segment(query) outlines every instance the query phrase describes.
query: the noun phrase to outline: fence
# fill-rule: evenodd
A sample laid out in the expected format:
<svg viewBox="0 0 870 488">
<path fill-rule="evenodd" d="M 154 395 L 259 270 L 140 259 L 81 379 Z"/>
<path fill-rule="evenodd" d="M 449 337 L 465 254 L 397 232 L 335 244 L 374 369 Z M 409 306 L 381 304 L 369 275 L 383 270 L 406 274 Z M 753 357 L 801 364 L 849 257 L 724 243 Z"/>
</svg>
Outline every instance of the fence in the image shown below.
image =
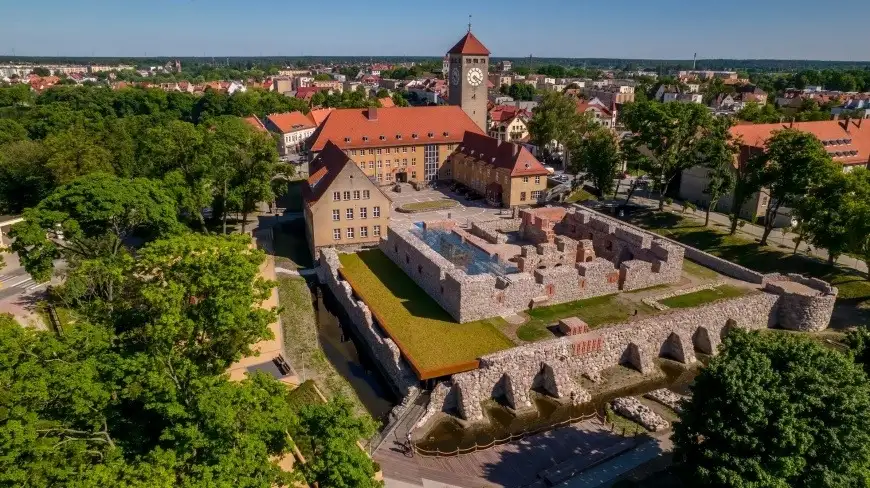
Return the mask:
<svg viewBox="0 0 870 488">
<path fill-rule="evenodd" d="M 611 432 L 619 433 L 620 428 L 596 412 L 591 414 L 570 418 L 560 422 L 528 431 L 510 435 L 502 439 L 496 439 L 487 444 L 479 445 L 476 443 L 471 447 L 462 449 L 458 448 L 452 451 L 446 452 L 442 452 L 436 448 L 434 451 L 421 448 L 412 442 L 412 447 L 415 453 L 429 457 L 449 457 L 467 454 L 488 449 L 544 432 L 587 420 L 596 419 L 603 425 L 610 428 Z M 637 430 L 630 432 L 623 427 L 620 436 L 627 437 L 635 437 L 647 432 L 644 430 Z"/>
</svg>

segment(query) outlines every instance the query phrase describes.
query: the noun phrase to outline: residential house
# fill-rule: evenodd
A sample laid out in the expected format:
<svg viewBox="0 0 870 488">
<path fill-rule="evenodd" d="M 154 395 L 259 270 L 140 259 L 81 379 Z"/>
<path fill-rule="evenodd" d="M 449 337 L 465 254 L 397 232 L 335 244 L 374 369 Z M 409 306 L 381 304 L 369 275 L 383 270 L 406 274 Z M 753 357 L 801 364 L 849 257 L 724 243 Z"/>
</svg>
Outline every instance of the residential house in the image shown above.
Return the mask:
<svg viewBox="0 0 870 488">
<path fill-rule="evenodd" d="M 312 80 L 309 86 L 328 90 L 328 91 L 341 94 L 344 88 L 344 83 L 340 81 L 332 80 Z"/>
<path fill-rule="evenodd" d="M 484 195 L 488 204 L 507 208 L 533 204 L 543 199 L 546 193 L 548 171 L 522 144 L 506 142 L 474 132 L 466 132 L 456 151 L 450 155 L 446 164 L 450 166 L 454 180 Z"/>
<path fill-rule="evenodd" d="M 327 142 L 331 141 L 347 153 L 350 158 L 359 165 L 361 171 L 377 183 L 386 185 L 397 181 L 424 182 L 451 178 L 450 169 L 444 167 L 444 162 L 467 132 L 483 133 L 459 106 L 423 106 L 418 107 L 371 108 L 363 109 L 337 109 L 331 112 L 310 138 L 308 146 L 310 152 L 316 154 L 323 150 Z"/>
<path fill-rule="evenodd" d="M 496 105 L 488 111 L 489 126 L 488 135 L 494 138 L 501 142 L 527 142 L 529 135 L 528 126 L 528 122 L 531 118 L 531 112 L 523 109 L 516 105 Z"/>
<path fill-rule="evenodd" d="M 505 72 L 511 72 L 512 70 L 512 62 L 509 60 L 503 60 L 498 62 L 496 66 L 497 66 L 498 71 Z"/>
<path fill-rule="evenodd" d="M 778 130 L 793 129 L 812 134 L 820 140 L 835 163 L 839 163 L 846 172 L 858 167 L 868 167 L 870 163 L 870 121 L 864 123 L 862 119 L 850 120 L 775 123 L 771 124 L 742 124 L 733 126 L 730 130 L 731 135 L 739 142 L 739 151 L 735 164 L 744 165 L 754 155 L 764 150 L 767 140 Z M 705 207 L 709 202 L 709 196 L 705 191 L 709 182 L 709 169 L 697 166 L 683 172 L 680 182 L 679 197 Z M 749 198 L 740 211 L 740 217 L 751 221 L 764 216 L 769 202 L 769 194 L 765 189 Z M 790 208 L 781 208 L 775 226 L 787 226 L 791 224 Z M 732 204 L 732 195 L 727 195 L 719 201 L 716 209 L 723 212 L 730 212 Z"/>
<path fill-rule="evenodd" d="M 584 97 L 590 100 L 596 98 L 602 102 L 605 106 L 611 107 L 615 104 L 620 104 L 630 103 L 635 100 L 635 87 L 627 85 L 610 85 L 598 87 L 589 84 L 580 90 Z"/>
<path fill-rule="evenodd" d="M 661 84 L 656 91 L 655 98 L 664 103 L 676 102 L 693 103 L 703 103 L 703 95 L 696 93 L 691 93 L 688 89 L 684 89 L 676 85 L 665 84 Z"/>
<path fill-rule="evenodd" d="M 602 103 L 599 99 L 594 98 L 590 100 L 580 99 L 576 100 L 577 110 L 578 113 L 588 113 L 601 125 L 610 129 L 614 129 L 616 125 L 616 110 L 612 107 L 609 108 Z"/>
<path fill-rule="evenodd" d="M 379 188 L 341 148 L 327 139 L 310 165 L 310 174 L 303 189 L 303 213 L 306 225 L 306 236 L 311 253 L 316 259 L 321 249 L 327 247 L 357 250 L 364 247 L 376 246 L 386 231 L 390 214 L 391 202 Z"/>
<path fill-rule="evenodd" d="M 267 117 L 265 123 L 267 129 L 280 135 L 280 140 L 278 144 L 278 149 L 279 155 L 284 157 L 299 153 L 305 146 L 307 140 L 313 133 L 318 126 L 310 116 L 298 111 L 291 112 L 272 114 Z"/>
</svg>

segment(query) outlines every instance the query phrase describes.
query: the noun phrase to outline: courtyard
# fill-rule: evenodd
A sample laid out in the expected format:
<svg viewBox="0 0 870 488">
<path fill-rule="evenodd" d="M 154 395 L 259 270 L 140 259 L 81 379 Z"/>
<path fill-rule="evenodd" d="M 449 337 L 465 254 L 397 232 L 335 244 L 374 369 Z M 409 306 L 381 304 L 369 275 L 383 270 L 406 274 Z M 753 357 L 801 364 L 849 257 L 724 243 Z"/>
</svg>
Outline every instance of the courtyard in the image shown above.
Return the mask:
<svg viewBox="0 0 870 488">
<path fill-rule="evenodd" d="M 376 249 L 352 254 L 340 254 L 341 276 L 351 284 L 355 293 L 369 306 L 378 323 L 396 343 L 420 379 L 427 379 L 469 370 L 476 369 L 478 357 L 516 346 L 501 330 L 507 326 L 507 322 L 499 317 L 462 324 L 458 323 L 381 251 Z"/>
</svg>

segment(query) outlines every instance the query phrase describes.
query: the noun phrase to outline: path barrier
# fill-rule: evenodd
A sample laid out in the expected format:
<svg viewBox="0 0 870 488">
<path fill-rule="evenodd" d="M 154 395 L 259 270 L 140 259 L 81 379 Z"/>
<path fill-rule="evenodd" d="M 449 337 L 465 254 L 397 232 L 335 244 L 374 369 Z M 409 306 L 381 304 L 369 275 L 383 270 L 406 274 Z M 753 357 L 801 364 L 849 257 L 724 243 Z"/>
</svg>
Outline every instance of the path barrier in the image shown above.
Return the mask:
<svg viewBox="0 0 870 488">
<path fill-rule="evenodd" d="M 443 452 L 437 449 L 433 450 L 424 449 L 418 446 L 417 443 L 412 442 L 412 447 L 415 453 L 428 457 L 449 457 L 467 454 L 488 449 L 508 443 L 520 440 L 526 437 L 552 430 L 572 424 L 584 421 L 595 419 L 603 425 L 610 428 L 611 432 L 617 433 L 623 437 L 636 437 L 639 435 L 647 434 L 645 430 L 634 430 L 633 432 L 623 428 L 618 427 L 596 412 L 596 413 L 570 418 L 560 422 L 543 427 L 510 435 L 502 439 L 496 439 L 484 445 L 480 445 L 475 442 L 475 445 L 467 448 L 458 448 L 452 451 Z"/>
</svg>

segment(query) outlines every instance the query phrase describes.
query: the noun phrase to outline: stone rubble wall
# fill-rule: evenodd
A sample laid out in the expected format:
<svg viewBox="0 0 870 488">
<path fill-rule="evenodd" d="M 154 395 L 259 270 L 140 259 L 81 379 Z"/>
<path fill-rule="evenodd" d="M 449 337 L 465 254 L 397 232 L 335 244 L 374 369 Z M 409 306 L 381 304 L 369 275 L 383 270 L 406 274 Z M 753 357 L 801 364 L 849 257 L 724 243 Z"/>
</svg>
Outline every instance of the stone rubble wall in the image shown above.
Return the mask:
<svg viewBox="0 0 870 488">
<path fill-rule="evenodd" d="M 637 399 L 633 397 L 620 397 L 615 399 L 611 402 L 611 406 L 615 412 L 638 423 L 648 430 L 655 432 L 664 430 L 670 427 L 670 423 L 653 411 Z"/>
<path fill-rule="evenodd" d="M 456 399 L 457 394 L 455 389 L 449 382 L 441 381 L 432 390 L 429 401 L 424 414 L 415 425 L 414 429 L 422 427 L 438 413 L 457 408 Z"/>
<path fill-rule="evenodd" d="M 317 271 L 320 282 L 329 288 L 345 311 L 351 323 L 357 330 L 375 359 L 383 366 L 389 380 L 402 397 L 407 397 L 418 389 L 418 379 L 410 367 L 402 358 L 398 346 L 375 324 L 370 310 L 366 304 L 354 297 L 350 284 L 340 278 L 338 271 L 341 266 L 335 249 L 329 248 L 323 248 L 320 253 L 319 264 Z"/>
<path fill-rule="evenodd" d="M 681 402 L 689 398 L 687 396 L 678 394 L 666 388 L 662 388 L 646 393 L 644 396 L 663 405 L 668 407 L 678 413 L 682 411 Z"/>
<path fill-rule="evenodd" d="M 521 223 L 521 219 L 517 218 L 511 218 L 507 219 L 501 219 L 483 222 L 476 222 L 472 223 L 470 233 L 482 238 L 491 244 L 503 244 L 507 242 L 508 238 L 506 233 L 519 231 Z"/>
<path fill-rule="evenodd" d="M 821 280 L 796 274 L 781 275 L 777 274 L 766 275 L 764 289 L 769 292 L 781 295 L 782 304 L 779 308 L 778 325 L 788 329 L 802 331 L 819 331 L 827 328 L 835 305 L 838 289 Z M 792 286 L 793 282 L 800 286 Z"/>
<path fill-rule="evenodd" d="M 597 377 L 606 368 L 626 363 L 645 373 L 652 371 L 654 358 L 664 355 L 685 363 L 696 362 L 695 348 L 707 354 L 714 354 L 729 326 L 753 330 L 776 326 L 780 296 L 761 292 L 688 309 L 677 309 L 654 316 L 595 329 L 587 333 L 553 339 L 516 347 L 481 357 L 478 370 L 453 375 L 452 380 L 460 395 L 459 412 L 467 420 L 482 420 L 480 401 L 495 396 L 504 395 L 515 409 L 529 405 L 528 392 L 534 385 L 547 386 L 547 375 L 561 375 L 556 393 L 550 393 L 559 398 L 574 397 L 584 398 L 589 395 L 570 380 L 578 376 Z M 575 343 L 594 343 L 596 347 L 575 348 Z"/>
</svg>

